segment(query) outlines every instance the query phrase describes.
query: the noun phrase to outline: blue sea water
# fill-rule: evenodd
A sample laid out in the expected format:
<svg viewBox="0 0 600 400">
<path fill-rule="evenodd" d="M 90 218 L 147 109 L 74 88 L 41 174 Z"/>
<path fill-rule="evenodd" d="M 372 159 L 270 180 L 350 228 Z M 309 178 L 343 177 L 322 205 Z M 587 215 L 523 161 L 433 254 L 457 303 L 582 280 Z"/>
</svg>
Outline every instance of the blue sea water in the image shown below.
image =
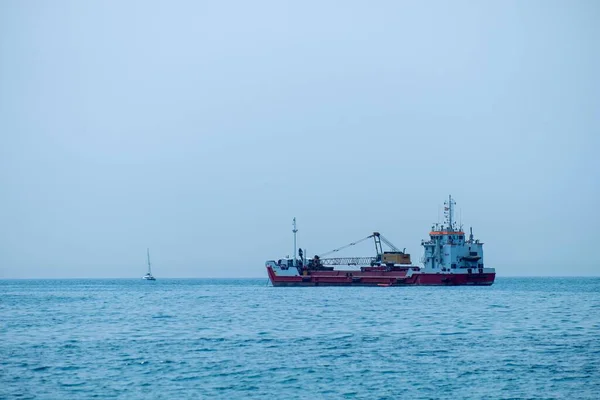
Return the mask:
<svg viewBox="0 0 600 400">
<path fill-rule="evenodd" d="M 343 287 L 275 288 L 267 285 L 266 279 L 242 280 L 192 280 L 160 279 L 154 282 L 131 280 L 0 280 L 0 398 L 72 399 L 87 398 L 160 399 L 300 399 L 357 398 L 364 399 L 429 398 L 468 399 L 533 398 L 600 399 L 600 278 L 498 278 L 493 287 Z"/>
</svg>

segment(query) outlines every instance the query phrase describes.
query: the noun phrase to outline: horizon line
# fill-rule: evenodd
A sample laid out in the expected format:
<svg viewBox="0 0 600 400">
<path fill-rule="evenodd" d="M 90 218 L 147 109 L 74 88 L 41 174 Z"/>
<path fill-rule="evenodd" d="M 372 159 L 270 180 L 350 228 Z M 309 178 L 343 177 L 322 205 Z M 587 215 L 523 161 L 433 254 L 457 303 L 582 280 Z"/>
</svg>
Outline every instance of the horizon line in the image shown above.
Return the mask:
<svg viewBox="0 0 600 400">
<path fill-rule="evenodd" d="M 21 277 L 15 277 L 13 278 L 0 278 L 0 281 L 5 280 L 74 280 L 78 279 L 97 280 L 115 279 L 124 280 L 142 280 L 142 278 L 134 277 L 42 277 L 38 278 L 34 277 L 25 278 Z M 600 278 L 600 275 L 510 275 L 498 276 L 497 274 L 496 278 Z M 167 277 L 157 278 L 157 280 L 162 279 L 220 279 L 225 280 L 248 279 L 268 279 L 268 276 L 247 276 L 243 277 Z"/>
</svg>

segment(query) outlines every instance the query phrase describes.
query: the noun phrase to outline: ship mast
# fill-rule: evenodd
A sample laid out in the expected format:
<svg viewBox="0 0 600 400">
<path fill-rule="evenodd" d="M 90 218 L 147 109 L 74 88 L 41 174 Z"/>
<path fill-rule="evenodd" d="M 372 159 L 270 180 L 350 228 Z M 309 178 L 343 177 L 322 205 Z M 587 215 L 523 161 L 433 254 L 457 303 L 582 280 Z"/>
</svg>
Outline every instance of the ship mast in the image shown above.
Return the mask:
<svg viewBox="0 0 600 400">
<path fill-rule="evenodd" d="M 451 195 L 449 195 L 449 229 L 450 227 L 449 231 L 453 231 L 453 210 L 454 212 L 453 207 Z"/>
<path fill-rule="evenodd" d="M 297 248 L 296 238 L 298 230 L 296 224 L 296 219 L 294 216 L 293 221 L 293 231 L 292 231 L 294 235 L 294 253 L 293 251 L 294 257 L 294 266 L 298 265 L 297 264 L 297 257 L 296 255 L 297 251 L 296 246 Z"/>
<path fill-rule="evenodd" d="M 149 248 L 147 248 L 147 253 L 148 269 L 148 274 L 151 275 L 151 266 L 149 252 Z"/>
<path fill-rule="evenodd" d="M 446 228 L 448 232 L 454 232 L 454 205 L 456 204 L 454 200 L 452 198 L 450 194 L 449 196 L 449 200 L 445 202 L 444 213 L 446 218 L 447 228 Z"/>
</svg>

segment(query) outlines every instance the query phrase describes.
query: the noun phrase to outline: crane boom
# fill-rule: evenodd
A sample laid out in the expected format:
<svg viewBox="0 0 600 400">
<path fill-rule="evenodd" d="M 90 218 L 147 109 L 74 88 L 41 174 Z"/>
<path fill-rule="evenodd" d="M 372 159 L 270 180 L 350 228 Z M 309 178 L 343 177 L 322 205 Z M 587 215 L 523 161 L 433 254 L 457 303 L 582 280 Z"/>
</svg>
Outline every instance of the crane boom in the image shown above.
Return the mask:
<svg viewBox="0 0 600 400">
<path fill-rule="evenodd" d="M 381 242 L 382 242 L 387 246 L 394 252 L 405 252 L 400 250 L 387 239 L 382 235 L 378 232 L 373 232 L 373 234 L 359 240 L 340 247 L 325 253 L 318 256 L 323 257 L 340 251 L 347 248 L 358 244 L 372 238 L 374 239 L 377 257 L 384 253 Z"/>
<path fill-rule="evenodd" d="M 379 235 L 380 238 L 382 242 L 386 244 L 392 251 L 397 252 L 401 252 L 401 250 L 400 250 L 387 239 L 382 235 Z"/>
<path fill-rule="evenodd" d="M 398 264 L 411 265 L 410 255 L 405 253 L 405 249 L 401 251 L 386 238 L 378 232 L 373 232 L 373 234 L 359 240 L 340 247 L 320 255 L 316 255 L 313 259 L 309 261 L 309 265 L 321 268 L 333 268 L 324 266 L 345 265 L 354 265 L 358 266 L 369 265 L 371 266 L 383 264 L 388 265 L 394 265 Z M 376 257 L 352 257 L 322 258 L 323 257 L 332 254 L 365 241 L 373 238 L 376 250 Z M 392 250 L 388 252 L 383 250 L 382 243 Z"/>
<path fill-rule="evenodd" d="M 322 254 L 318 256 L 321 257 L 335 253 L 344 249 L 355 245 L 360 243 L 373 237 L 373 235 L 370 235 L 366 237 L 357 241 L 353 242 L 338 248 Z"/>
<path fill-rule="evenodd" d="M 378 260 L 374 257 L 346 257 L 344 258 L 325 258 L 320 260 L 322 265 L 349 265 L 364 266 L 373 265 Z"/>
</svg>

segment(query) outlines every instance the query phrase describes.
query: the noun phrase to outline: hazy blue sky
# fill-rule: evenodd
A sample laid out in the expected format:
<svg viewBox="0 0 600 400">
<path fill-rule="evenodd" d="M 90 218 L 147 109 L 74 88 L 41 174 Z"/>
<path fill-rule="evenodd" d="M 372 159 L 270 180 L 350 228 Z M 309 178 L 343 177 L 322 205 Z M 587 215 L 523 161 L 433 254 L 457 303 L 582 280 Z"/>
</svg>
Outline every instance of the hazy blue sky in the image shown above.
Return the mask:
<svg viewBox="0 0 600 400">
<path fill-rule="evenodd" d="M 161 1 L 0 1 L 0 278 L 71 277 L 140 277 L 145 271 L 145 249 L 150 246 L 157 277 L 266 277 L 263 261 L 292 254 L 291 218 L 298 217 L 300 245 L 315 255 L 379 231 L 420 261 L 421 243 L 438 217 L 438 208 L 450 193 L 456 198 L 463 220 L 485 244 L 486 264 L 502 275 L 600 275 L 600 260 L 594 256 L 600 233 L 600 1 Z M 371 243 L 344 254 L 372 255 Z"/>
</svg>

